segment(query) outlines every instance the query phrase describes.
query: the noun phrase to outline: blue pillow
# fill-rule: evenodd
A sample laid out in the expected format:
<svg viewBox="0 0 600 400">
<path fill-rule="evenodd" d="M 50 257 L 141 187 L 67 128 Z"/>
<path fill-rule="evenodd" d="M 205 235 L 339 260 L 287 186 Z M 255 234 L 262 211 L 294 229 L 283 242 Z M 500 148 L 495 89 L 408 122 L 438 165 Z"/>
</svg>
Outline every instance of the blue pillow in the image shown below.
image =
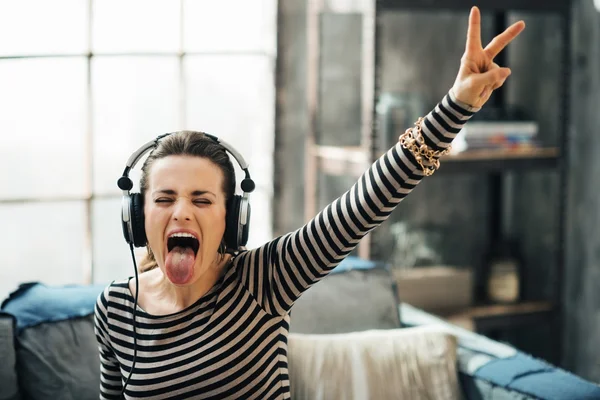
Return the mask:
<svg viewBox="0 0 600 400">
<path fill-rule="evenodd" d="M 40 324 L 45 322 L 66 320 L 75 317 L 83 317 L 93 313 L 97 297 L 107 285 L 81 285 L 47 286 L 38 282 L 24 283 L 1 304 L 1 310 L 14 316 L 17 324 L 17 332 L 21 332 L 25 328 Z"/>
</svg>

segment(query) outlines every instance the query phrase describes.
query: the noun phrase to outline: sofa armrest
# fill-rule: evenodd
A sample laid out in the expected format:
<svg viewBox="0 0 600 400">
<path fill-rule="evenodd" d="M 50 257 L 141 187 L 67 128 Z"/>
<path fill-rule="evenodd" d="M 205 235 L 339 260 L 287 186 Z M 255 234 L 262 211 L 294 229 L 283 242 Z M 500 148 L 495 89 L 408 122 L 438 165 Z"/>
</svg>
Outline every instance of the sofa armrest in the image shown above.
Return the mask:
<svg viewBox="0 0 600 400">
<path fill-rule="evenodd" d="M 443 327 L 456 336 L 460 347 L 478 354 L 487 355 L 486 359 L 509 357 L 514 355 L 518 352 L 514 347 L 501 343 L 484 336 L 452 324 L 438 317 L 426 312 L 407 303 L 400 303 L 399 310 L 402 325 L 407 327 L 429 325 L 435 325 Z"/>
<path fill-rule="evenodd" d="M 490 339 L 486 337 L 451 324 L 433 315 L 403 302 L 398 308 L 403 326 L 435 325 L 442 327 L 455 335 L 458 343 L 458 367 L 465 394 L 467 399 L 482 400 L 486 399 L 503 400 L 525 399 L 566 400 L 600 399 L 600 386 L 538 359 L 532 357 L 508 345 Z"/>
</svg>

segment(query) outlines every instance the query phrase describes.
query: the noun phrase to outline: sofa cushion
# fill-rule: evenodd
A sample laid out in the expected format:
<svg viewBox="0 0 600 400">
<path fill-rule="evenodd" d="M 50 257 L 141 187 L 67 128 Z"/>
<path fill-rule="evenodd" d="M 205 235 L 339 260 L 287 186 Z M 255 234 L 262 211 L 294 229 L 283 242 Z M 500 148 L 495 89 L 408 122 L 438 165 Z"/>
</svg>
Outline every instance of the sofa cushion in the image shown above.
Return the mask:
<svg viewBox="0 0 600 400">
<path fill-rule="evenodd" d="M 400 327 L 397 296 L 392 275 L 386 268 L 377 267 L 358 270 L 348 269 L 330 274 L 307 290 L 295 303 L 291 312 L 290 332 L 303 333 L 343 333 L 373 329 L 392 329 Z"/>
<path fill-rule="evenodd" d="M 98 399 L 99 395 L 100 363 L 93 322 L 93 312 L 96 299 L 104 287 L 103 285 L 79 285 L 49 286 L 36 282 L 21 284 L 2 304 L 2 310 L 12 316 L 16 322 L 16 359 L 17 371 L 22 397 L 33 400 L 40 399 Z"/>
<path fill-rule="evenodd" d="M 100 374 L 98 350 L 94 330 L 93 314 L 89 316 L 39 324 L 22 330 L 17 338 L 17 362 L 19 378 L 23 395 L 32 400 L 53 399 L 76 400 L 98 399 Z"/>
<path fill-rule="evenodd" d="M 372 330 L 352 333 L 320 335 L 290 334 L 288 341 L 288 353 L 290 380 L 292 398 L 301 399 L 397 399 L 461 399 L 456 362 L 456 340 L 452 335 L 427 327 L 384 330 Z"/>
<path fill-rule="evenodd" d="M 10 315 L 0 312 L 0 389 L 0 400 L 17 400 L 21 398 L 18 386 L 18 380 L 16 371 L 16 357 L 14 343 L 14 327 L 15 323 L 14 318 Z"/>
</svg>

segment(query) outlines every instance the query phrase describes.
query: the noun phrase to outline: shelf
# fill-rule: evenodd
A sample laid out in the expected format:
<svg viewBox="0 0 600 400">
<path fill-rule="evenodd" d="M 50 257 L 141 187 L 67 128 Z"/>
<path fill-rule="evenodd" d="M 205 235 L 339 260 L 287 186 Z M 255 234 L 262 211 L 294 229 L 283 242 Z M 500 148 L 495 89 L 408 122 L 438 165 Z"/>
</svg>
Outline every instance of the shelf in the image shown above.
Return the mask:
<svg viewBox="0 0 600 400">
<path fill-rule="evenodd" d="M 550 302 L 539 301 L 537 302 L 524 302 L 516 304 L 498 305 L 481 305 L 438 315 L 451 323 L 479 332 L 527 324 L 546 323 L 555 316 L 556 307 Z"/>
<path fill-rule="evenodd" d="M 559 155 L 558 148 L 549 147 L 515 151 L 499 150 L 486 150 L 466 151 L 457 155 L 449 155 L 441 159 L 441 166 L 438 173 L 484 173 L 523 169 L 553 168 L 557 166 Z M 371 163 L 367 156 L 367 152 L 361 147 L 316 146 L 313 153 L 317 160 L 318 168 L 324 173 L 336 176 L 345 175 L 358 177 L 362 175 Z"/>
<path fill-rule="evenodd" d="M 524 11 L 547 12 L 566 12 L 570 6 L 570 1 L 566 0 L 477 0 L 455 0 L 449 1 L 441 0 L 380 0 L 380 7 L 382 11 L 401 10 L 441 10 L 445 9 L 452 10 L 466 10 L 475 5 L 479 7 L 482 12 L 491 11 Z"/>
<path fill-rule="evenodd" d="M 499 172 L 509 170 L 526 170 L 536 169 L 553 168 L 557 166 L 559 157 L 559 152 L 558 148 L 550 147 L 540 148 L 522 150 L 478 150 L 466 151 L 457 155 L 447 156 L 441 159 L 440 173 L 464 173 Z"/>
</svg>

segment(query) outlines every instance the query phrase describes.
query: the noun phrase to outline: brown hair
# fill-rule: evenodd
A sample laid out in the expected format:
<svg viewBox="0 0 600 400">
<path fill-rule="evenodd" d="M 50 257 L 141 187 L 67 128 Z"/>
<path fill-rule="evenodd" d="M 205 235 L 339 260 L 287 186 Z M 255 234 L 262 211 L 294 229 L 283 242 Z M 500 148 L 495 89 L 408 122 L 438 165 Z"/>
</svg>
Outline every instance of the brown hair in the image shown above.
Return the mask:
<svg viewBox="0 0 600 400">
<path fill-rule="evenodd" d="M 201 132 L 191 131 L 179 131 L 173 133 L 159 141 L 155 149 L 149 154 L 142 167 L 142 172 L 140 182 L 140 192 L 143 199 L 148 189 L 148 180 L 152 164 L 157 160 L 168 156 L 177 155 L 185 155 L 205 158 L 211 161 L 220 168 L 223 174 L 223 190 L 226 202 L 234 196 L 235 190 L 235 173 L 233 165 L 225 149 L 214 140 Z M 140 263 L 139 270 L 143 272 L 156 268 L 157 264 L 153 254 L 149 246 L 147 246 L 147 253 Z M 225 249 L 223 240 L 218 251 L 224 253 Z"/>
</svg>

